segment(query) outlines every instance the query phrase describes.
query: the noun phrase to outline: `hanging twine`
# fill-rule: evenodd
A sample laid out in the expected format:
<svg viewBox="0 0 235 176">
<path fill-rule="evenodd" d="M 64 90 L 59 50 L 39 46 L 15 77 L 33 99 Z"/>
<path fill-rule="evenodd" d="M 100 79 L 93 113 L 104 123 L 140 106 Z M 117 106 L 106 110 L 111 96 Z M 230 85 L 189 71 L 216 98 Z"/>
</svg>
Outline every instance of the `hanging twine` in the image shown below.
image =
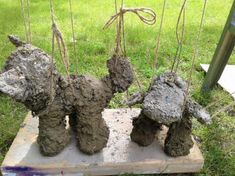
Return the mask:
<svg viewBox="0 0 235 176">
<path fill-rule="evenodd" d="M 111 17 L 106 23 L 104 27 L 104 29 L 108 28 L 118 17 L 122 16 L 126 13 L 130 12 L 136 14 L 142 22 L 146 23 L 144 24 L 152 25 L 156 23 L 156 14 L 152 9 L 148 8 L 120 8 L 120 11 L 114 15 L 112 16 Z M 151 18 L 148 18 L 142 15 L 141 14 L 142 11 L 144 13 L 151 16 Z"/>
<path fill-rule="evenodd" d="M 166 0 L 164 0 L 162 11 L 161 20 L 158 34 L 156 47 L 155 50 L 155 55 L 153 64 L 152 68 L 153 72 L 151 82 L 152 85 L 153 83 L 153 82 L 155 74 L 157 68 L 158 60 L 158 56 L 160 45 L 162 29 L 163 25 L 165 10 L 166 4 Z"/>
<path fill-rule="evenodd" d="M 52 56 L 54 56 L 54 44 L 56 39 L 57 46 L 65 68 L 68 79 L 68 82 L 71 88 L 74 95 L 75 95 L 73 86 L 70 78 L 69 65 L 68 52 L 63 38 L 62 34 L 58 28 L 56 23 L 55 21 L 55 17 L 54 13 L 52 0 L 50 0 L 50 10 L 52 25 Z M 52 61 L 53 63 L 53 59 L 52 57 Z"/>
<path fill-rule="evenodd" d="M 124 35 L 124 14 L 127 13 L 133 13 L 137 15 L 142 22 L 148 25 L 152 25 L 155 24 L 156 20 L 156 14 L 152 9 L 148 8 L 123 8 L 123 2 L 119 12 L 116 12 L 116 14 L 110 17 L 110 18 L 106 23 L 103 28 L 104 29 L 108 28 L 113 22 L 117 20 L 117 28 L 116 45 L 115 54 L 121 56 L 126 55 L 125 47 L 124 45 L 124 49 L 122 49 L 122 38 Z M 143 13 L 151 17 L 148 17 L 150 18 L 144 16 L 144 15 L 140 13 Z"/>
<path fill-rule="evenodd" d="M 183 13 L 183 20 L 182 24 L 181 37 L 178 41 L 178 46 L 177 51 L 175 56 L 176 60 L 176 64 L 174 72 L 177 73 L 178 68 L 181 61 L 182 52 L 183 44 L 184 37 L 185 33 L 185 20 L 186 16 L 185 18 L 186 14 L 185 16 L 186 12 L 186 8 L 184 8 Z M 178 36 L 179 38 L 179 35 Z"/>
<path fill-rule="evenodd" d="M 206 10 L 207 0 L 205 0 L 204 3 L 204 4 L 202 12 L 200 24 L 199 29 L 195 43 L 194 48 L 194 50 L 192 58 L 192 64 L 188 78 L 188 83 L 186 92 L 186 96 L 184 106 L 185 108 L 187 97 L 188 99 L 189 92 L 189 88 L 191 84 L 192 80 L 192 75 L 195 65 L 195 60 L 198 56 L 199 48 L 199 43 L 202 30 L 203 26 L 204 19 Z"/>
<path fill-rule="evenodd" d="M 25 1 L 23 0 L 21 0 L 20 3 L 21 3 L 21 7 L 22 15 L 24 23 L 25 33 L 27 43 L 32 43 L 31 25 L 30 16 L 29 0 L 26 0 L 26 5 L 25 6 Z M 25 11 L 27 11 L 27 15 L 26 13 Z"/>
<path fill-rule="evenodd" d="M 175 72 L 177 72 L 178 66 L 181 59 L 182 48 L 183 42 L 185 31 L 185 11 L 187 0 L 184 0 L 182 5 L 180 11 L 177 22 L 176 29 L 176 37 L 178 45 L 176 53 L 174 59 L 171 69 L 171 71 L 172 73 L 175 67 Z M 181 36 L 179 32 L 179 27 L 181 19 L 182 19 L 182 25 Z M 183 20 L 182 18 L 183 15 Z"/>
<path fill-rule="evenodd" d="M 123 0 L 121 2 L 121 7 L 118 13 L 117 10 L 117 1 L 115 0 L 115 10 L 116 14 L 110 17 L 110 18 L 106 23 L 103 28 L 103 29 L 107 29 L 114 21 L 117 21 L 117 27 L 116 25 L 117 30 L 116 39 L 116 46 L 114 55 L 118 56 L 122 56 L 126 57 L 125 36 L 124 27 L 124 14 L 127 13 L 133 13 L 137 15 L 142 22 L 148 25 L 152 25 L 156 23 L 156 14 L 152 9 L 148 8 L 123 8 Z M 142 91 L 142 89 L 140 83 L 138 79 L 135 71 L 134 68 L 131 68 L 134 74 L 134 76 L 136 79 L 136 81 L 140 91 Z M 149 17 L 144 16 L 142 13 L 149 16 Z M 122 48 L 122 38 L 124 43 Z"/>
<path fill-rule="evenodd" d="M 76 49 L 76 45 L 75 41 L 76 42 L 75 38 L 74 25 L 73 13 L 72 6 L 72 0 L 69 0 L 70 13 L 71 27 L 72 32 L 73 44 L 74 59 L 75 61 L 76 59 L 76 73 L 78 76 L 78 63 L 79 65 L 78 61 Z"/>
<path fill-rule="evenodd" d="M 26 0 L 27 8 L 27 14 L 28 28 L 29 38 L 29 42 L 32 43 L 32 39 L 31 28 L 30 12 L 30 9 L 29 0 Z"/>
<path fill-rule="evenodd" d="M 69 62 L 68 58 L 67 49 L 65 45 L 65 44 L 62 34 L 58 28 L 56 23 L 55 20 L 53 7 L 52 0 L 50 0 L 50 8 L 51 14 L 52 26 L 53 40 L 52 42 L 54 46 L 55 39 L 56 39 L 59 52 L 63 62 L 68 78 L 70 74 L 69 73 Z"/>
</svg>

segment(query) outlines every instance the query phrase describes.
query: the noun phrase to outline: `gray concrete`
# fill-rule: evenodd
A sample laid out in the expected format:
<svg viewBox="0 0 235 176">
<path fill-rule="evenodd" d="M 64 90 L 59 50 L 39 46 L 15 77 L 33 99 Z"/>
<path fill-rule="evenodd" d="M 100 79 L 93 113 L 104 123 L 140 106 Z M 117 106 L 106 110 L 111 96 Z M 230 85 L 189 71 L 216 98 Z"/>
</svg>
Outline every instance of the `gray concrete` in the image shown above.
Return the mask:
<svg viewBox="0 0 235 176">
<path fill-rule="evenodd" d="M 222 87 L 233 96 L 234 100 L 235 98 L 235 65 L 227 65 L 224 70 L 218 82 L 221 87 Z M 207 72 L 209 67 L 209 65 L 207 64 L 200 64 L 203 70 Z"/>
<path fill-rule="evenodd" d="M 22 171 L 35 174 L 56 175 L 84 175 L 111 175 L 125 173 L 134 173 L 138 174 L 151 173 L 187 173 L 198 172 L 203 166 L 204 161 L 200 151 L 196 144 L 194 146 L 188 156 L 173 158 L 166 156 L 162 149 L 163 142 L 167 129 L 165 128 L 158 137 L 160 142 L 154 141 L 154 143 L 147 147 L 140 147 L 130 140 L 130 134 L 132 127 L 131 118 L 136 117 L 140 113 L 140 109 L 123 109 L 113 110 L 104 110 L 103 116 L 110 129 L 110 137 L 106 148 L 104 148 L 102 152 L 89 156 L 82 153 L 75 147 L 75 140 L 58 155 L 54 157 L 45 157 L 40 154 L 38 144 L 35 142 L 38 134 L 38 118 L 32 118 L 30 114 L 26 117 L 23 125 L 8 152 L 2 164 L 2 169 L 3 173 L 18 173 Z"/>
</svg>

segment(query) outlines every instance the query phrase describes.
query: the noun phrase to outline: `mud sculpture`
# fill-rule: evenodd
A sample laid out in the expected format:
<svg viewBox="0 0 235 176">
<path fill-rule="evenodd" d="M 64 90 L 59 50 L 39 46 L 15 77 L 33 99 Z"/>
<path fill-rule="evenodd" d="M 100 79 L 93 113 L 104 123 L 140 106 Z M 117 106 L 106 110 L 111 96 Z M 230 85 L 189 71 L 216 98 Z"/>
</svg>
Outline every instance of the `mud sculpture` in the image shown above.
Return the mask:
<svg viewBox="0 0 235 176">
<path fill-rule="evenodd" d="M 131 139 L 135 142 L 142 146 L 146 146 L 151 144 L 153 142 L 158 131 L 161 130 L 161 126 L 164 125 L 168 126 L 169 128 L 166 139 L 165 138 L 164 150 L 167 154 L 174 157 L 181 156 L 189 154 L 190 150 L 193 146 L 193 142 L 191 137 L 192 127 L 191 116 L 193 116 L 200 122 L 204 124 L 210 123 L 211 119 L 209 113 L 204 110 L 201 106 L 189 98 L 185 100 L 187 88 L 187 83 L 173 72 L 165 73 L 154 80 L 152 85 L 151 85 L 146 93 L 136 93 L 128 100 L 127 104 L 131 106 L 138 103 L 141 104 L 142 102 L 142 108 L 141 112 L 139 116 L 133 120 L 133 129 L 131 133 Z"/>
<path fill-rule="evenodd" d="M 70 75 L 70 85 L 67 77 L 63 77 L 58 73 L 51 57 L 42 50 L 30 44 L 26 44 L 19 39 L 13 36 L 9 36 L 9 40 L 18 48 L 8 57 L 4 68 L 0 77 L 0 91 L 10 96 L 23 104 L 32 111 L 33 115 L 39 117 L 39 133 L 37 141 L 40 147 L 42 155 L 51 156 L 58 154 L 70 142 L 70 129 L 66 128 L 65 121 L 65 117 L 69 115 L 69 123 L 77 138 L 77 143 L 80 150 L 85 153 L 92 154 L 101 150 L 105 147 L 109 137 L 109 130 L 105 122 L 102 117 L 102 112 L 116 92 L 123 92 L 130 86 L 133 80 L 133 73 L 128 59 L 114 56 L 107 61 L 107 65 L 109 74 L 101 79 L 97 79 L 92 77 L 83 75 L 79 76 Z"/>
</svg>

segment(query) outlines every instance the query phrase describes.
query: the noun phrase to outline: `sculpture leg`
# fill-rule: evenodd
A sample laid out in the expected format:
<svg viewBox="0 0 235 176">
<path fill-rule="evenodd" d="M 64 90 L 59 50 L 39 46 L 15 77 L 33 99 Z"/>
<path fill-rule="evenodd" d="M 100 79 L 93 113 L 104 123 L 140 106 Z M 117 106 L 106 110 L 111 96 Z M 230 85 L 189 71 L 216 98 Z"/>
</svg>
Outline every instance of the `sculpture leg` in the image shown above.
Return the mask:
<svg viewBox="0 0 235 176">
<path fill-rule="evenodd" d="M 138 118 L 134 119 L 133 122 L 133 128 L 131 134 L 131 140 L 137 143 L 142 146 L 147 146 L 151 144 L 154 141 L 157 131 L 161 129 L 161 124 L 148 118 L 141 112 L 141 113 Z"/>
<path fill-rule="evenodd" d="M 180 122 L 176 122 L 171 124 L 168 131 L 167 136 L 165 140 L 164 150 L 166 154 L 167 154 L 174 157 L 187 155 L 190 153 L 190 149 L 193 147 L 193 143 L 191 135 L 192 131 L 192 123 L 190 117 L 186 114 Z"/>
<path fill-rule="evenodd" d="M 50 111 L 46 114 L 41 116 L 39 116 L 39 133 L 38 138 L 37 140 L 40 147 L 40 151 L 43 155 L 48 156 L 53 156 L 61 152 L 69 142 L 71 137 L 69 132 L 70 131 L 65 128 L 66 127 L 65 120 L 65 114 L 57 109 L 55 108 L 53 111 L 53 106 Z"/>
<path fill-rule="evenodd" d="M 81 151 L 87 154 L 92 154 L 98 152 L 103 149 L 106 145 L 108 141 L 109 135 L 109 130 L 102 116 L 101 112 L 97 113 L 85 114 L 80 113 L 79 118 L 77 118 L 77 134 L 78 146 Z"/>
</svg>

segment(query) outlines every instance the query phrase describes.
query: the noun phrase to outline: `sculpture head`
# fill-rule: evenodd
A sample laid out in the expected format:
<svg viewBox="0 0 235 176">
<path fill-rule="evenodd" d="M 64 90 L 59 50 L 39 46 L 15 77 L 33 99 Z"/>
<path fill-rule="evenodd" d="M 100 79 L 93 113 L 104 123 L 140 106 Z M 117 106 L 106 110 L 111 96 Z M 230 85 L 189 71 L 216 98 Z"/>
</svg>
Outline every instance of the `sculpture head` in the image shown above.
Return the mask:
<svg viewBox="0 0 235 176">
<path fill-rule="evenodd" d="M 59 76 L 52 61 L 52 58 L 40 49 L 29 44 L 23 42 L 15 36 L 10 35 L 8 40 L 17 47 L 15 51 L 11 53 L 7 60 L 2 72 L 0 75 L 0 91 L 10 96 L 20 102 L 26 105 L 26 107 L 34 111 L 38 111 L 42 109 L 52 100 L 55 93 L 54 91 L 56 86 L 57 81 L 59 78 Z"/>
</svg>

